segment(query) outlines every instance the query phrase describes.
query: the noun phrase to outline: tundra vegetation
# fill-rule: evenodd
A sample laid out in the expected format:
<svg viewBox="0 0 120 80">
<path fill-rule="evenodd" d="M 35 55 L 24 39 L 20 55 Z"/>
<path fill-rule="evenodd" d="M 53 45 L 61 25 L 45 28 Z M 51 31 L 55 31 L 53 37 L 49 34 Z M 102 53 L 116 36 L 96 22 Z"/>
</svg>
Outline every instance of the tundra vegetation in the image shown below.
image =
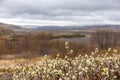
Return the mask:
<svg viewBox="0 0 120 80">
<path fill-rule="evenodd" d="M 0 68 L 0 80 L 119 80 L 120 78 L 120 62 L 119 43 L 119 33 L 117 32 L 103 30 L 101 31 L 97 31 L 92 34 L 91 35 L 91 40 L 92 42 L 88 44 L 84 44 L 71 42 L 65 41 L 67 42 L 56 40 L 56 38 L 60 38 L 62 36 L 56 37 L 54 36 L 57 36 L 51 33 L 46 33 L 44 32 L 35 34 L 17 35 L 14 34 L 0 39 L 0 48 L 1 56 L 4 54 L 9 55 L 7 54 L 12 54 L 14 55 L 19 54 L 19 56 L 14 58 L 27 58 L 29 59 L 29 60 L 34 57 L 36 58 L 39 56 L 44 56 L 41 62 L 42 63 L 33 63 L 31 66 L 27 61 L 24 65 L 24 63 L 15 65 L 12 67 L 8 67 Z M 25 54 L 21 57 L 21 54 Z"/>
<path fill-rule="evenodd" d="M 74 57 L 74 58 L 70 56 L 70 55 L 74 54 L 74 50 L 70 48 L 70 46 L 69 42 L 65 42 L 66 56 L 63 57 L 65 58 L 61 58 L 61 54 L 58 53 L 56 56 L 56 58 L 48 58 L 48 55 L 44 55 L 44 60 L 42 64 L 36 64 L 28 66 L 22 65 L 18 65 L 14 67 L 16 68 L 9 68 L 2 70 L 10 73 L 13 74 L 5 77 L 3 78 L 7 78 L 5 80 L 9 77 L 9 80 L 119 80 L 120 78 L 120 55 L 117 49 L 108 48 L 105 53 L 100 53 L 99 49 L 97 47 L 92 53 L 91 51 L 91 55 L 88 55 L 86 54 L 83 56 L 79 54 L 78 56 Z M 2 77 L 1 78 L 2 80 Z"/>
</svg>

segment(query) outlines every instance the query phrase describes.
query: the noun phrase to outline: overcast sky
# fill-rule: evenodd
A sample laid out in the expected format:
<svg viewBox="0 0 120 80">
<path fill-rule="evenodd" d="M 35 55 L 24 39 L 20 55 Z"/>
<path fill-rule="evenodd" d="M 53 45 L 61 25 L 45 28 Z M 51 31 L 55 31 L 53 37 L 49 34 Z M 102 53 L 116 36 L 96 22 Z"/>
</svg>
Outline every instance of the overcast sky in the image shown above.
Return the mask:
<svg viewBox="0 0 120 80">
<path fill-rule="evenodd" d="M 82 25 L 99 24 L 120 24 L 120 0 L 0 0 L 0 22 L 4 22 L 13 24 L 22 25 L 59 25 Z"/>
</svg>

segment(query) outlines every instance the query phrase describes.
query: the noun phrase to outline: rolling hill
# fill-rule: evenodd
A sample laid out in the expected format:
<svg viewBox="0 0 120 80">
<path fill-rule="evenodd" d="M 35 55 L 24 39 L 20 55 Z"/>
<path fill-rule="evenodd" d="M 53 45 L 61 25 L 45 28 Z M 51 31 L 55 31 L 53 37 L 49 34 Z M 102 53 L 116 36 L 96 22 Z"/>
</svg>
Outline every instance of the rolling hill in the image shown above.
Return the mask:
<svg viewBox="0 0 120 80">
<path fill-rule="evenodd" d="M 10 24 L 8 24 L 0 22 L 0 27 L 4 28 L 13 29 L 13 30 L 16 29 L 21 29 L 21 27 L 16 25 Z"/>
</svg>

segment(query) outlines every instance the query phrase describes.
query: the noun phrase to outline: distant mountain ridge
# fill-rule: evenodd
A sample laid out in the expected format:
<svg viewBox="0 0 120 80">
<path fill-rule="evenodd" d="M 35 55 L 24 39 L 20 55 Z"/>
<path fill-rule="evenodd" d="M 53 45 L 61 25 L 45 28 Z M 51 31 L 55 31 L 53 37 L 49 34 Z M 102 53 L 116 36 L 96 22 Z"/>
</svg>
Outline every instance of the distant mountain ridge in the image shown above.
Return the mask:
<svg viewBox="0 0 120 80">
<path fill-rule="evenodd" d="M 37 27 L 35 26 L 32 27 L 34 28 L 26 28 L 26 26 L 22 27 L 17 25 L 9 24 L 4 23 L 0 22 L 0 27 L 10 29 L 16 31 L 23 31 L 36 30 L 89 30 L 102 29 L 110 29 L 114 30 L 112 29 L 116 30 L 120 30 L 120 25 L 103 25 L 105 24 L 97 25 L 91 25 L 81 26 L 77 25 L 79 26 L 73 26 L 75 25 L 71 26 L 39 26 L 36 28 L 33 27 Z M 31 25 L 27 26 L 28 27 Z"/>
<path fill-rule="evenodd" d="M 88 30 L 91 29 L 89 30 L 100 29 L 113 29 L 120 30 L 120 25 L 92 25 L 88 26 L 40 26 L 34 29 L 37 30 Z"/>
</svg>

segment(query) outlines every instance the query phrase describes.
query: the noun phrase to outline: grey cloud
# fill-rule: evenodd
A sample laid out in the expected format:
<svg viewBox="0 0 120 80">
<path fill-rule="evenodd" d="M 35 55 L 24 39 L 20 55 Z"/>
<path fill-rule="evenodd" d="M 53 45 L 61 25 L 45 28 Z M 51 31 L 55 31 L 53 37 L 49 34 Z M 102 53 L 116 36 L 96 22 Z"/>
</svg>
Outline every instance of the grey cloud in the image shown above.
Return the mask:
<svg viewBox="0 0 120 80">
<path fill-rule="evenodd" d="M 0 0 L 0 18 L 7 18 L 5 17 L 13 18 L 17 18 L 15 17 L 22 18 L 30 19 L 45 20 L 55 20 L 72 21 L 78 21 L 76 22 L 85 21 L 101 21 L 108 20 L 115 21 L 120 20 L 119 15 L 120 11 L 119 6 L 120 8 L 120 0 Z"/>
<path fill-rule="evenodd" d="M 64 9 L 65 10 L 72 10 L 76 11 L 77 10 L 81 11 L 88 10 L 100 10 L 115 9 L 119 9 L 120 5 L 120 1 L 118 0 L 6 0 L 2 1 L 2 6 L 9 10 L 11 10 L 11 13 L 18 14 L 22 14 L 26 13 L 31 14 L 47 14 L 45 15 L 52 13 L 53 16 L 55 14 L 51 12 L 59 11 L 60 9 L 63 10 L 63 12 L 61 11 L 62 13 L 60 14 L 64 14 Z"/>
</svg>

